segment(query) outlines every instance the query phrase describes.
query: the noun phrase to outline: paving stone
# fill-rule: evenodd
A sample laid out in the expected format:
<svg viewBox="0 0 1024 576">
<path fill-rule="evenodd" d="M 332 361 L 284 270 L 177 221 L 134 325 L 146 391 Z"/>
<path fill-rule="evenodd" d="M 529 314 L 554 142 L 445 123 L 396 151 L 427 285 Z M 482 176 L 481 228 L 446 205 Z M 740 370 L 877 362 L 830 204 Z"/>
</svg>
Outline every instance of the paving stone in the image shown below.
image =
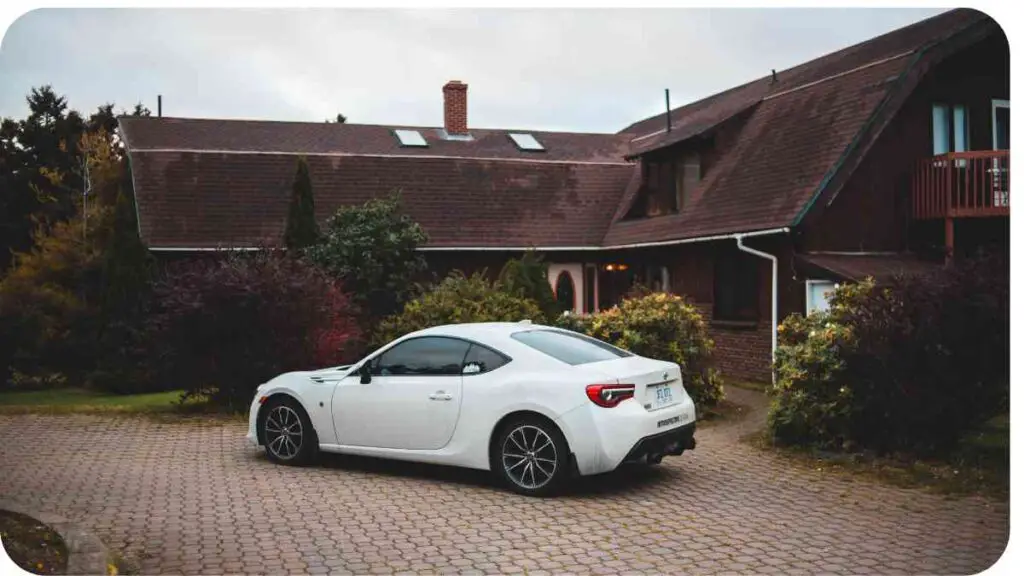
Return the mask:
<svg viewBox="0 0 1024 576">
<path fill-rule="evenodd" d="M 166 423 L 132 417 L 0 415 L 0 437 L 29 437 L 34 442 L 0 442 L 0 496 L 74 519 L 146 574 L 437 573 L 449 571 L 483 573 L 692 573 L 785 574 L 979 573 L 1000 558 L 1008 538 L 1008 505 L 975 497 L 951 498 L 803 468 L 739 442 L 763 422 L 764 407 L 753 392 L 729 390 L 742 403 L 759 403 L 745 420 L 697 428 L 698 449 L 651 468 L 632 468 L 595 478 L 578 478 L 565 496 L 543 499 L 524 498 L 493 487 L 485 473 L 325 455 L 317 465 L 302 468 L 275 466 L 245 443 L 242 423 Z"/>
</svg>

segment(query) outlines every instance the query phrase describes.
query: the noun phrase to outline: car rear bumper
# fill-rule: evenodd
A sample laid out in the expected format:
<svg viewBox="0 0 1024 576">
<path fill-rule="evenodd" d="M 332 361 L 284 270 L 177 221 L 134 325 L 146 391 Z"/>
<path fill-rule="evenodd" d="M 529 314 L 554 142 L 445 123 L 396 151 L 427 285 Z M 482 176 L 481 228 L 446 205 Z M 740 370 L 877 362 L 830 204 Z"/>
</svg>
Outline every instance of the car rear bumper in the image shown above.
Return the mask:
<svg viewBox="0 0 1024 576">
<path fill-rule="evenodd" d="M 665 455 L 680 455 L 686 450 L 693 450 L 696 446 L 694 435 L 696 422 L 692 422 L 668 431 L 648 436 L 638 441 L 624 458 L 622 463 L 638 461 L 643 462 L 657 462 Z"/>
<path fill-rule="evenodd" d="M 581 475 L 599 474 L 613 470 L 634 457 L 637 448 L 656 454 L 661 446 L 660 455 L 682 453 L 675 441 L 679 440 L 683 450 L 691 449 L 696 420 L 695 407 L 690 397 L 686 396 L 681 403 L 653 411 L 646 410 L 639 402 L 628 400 L 613 408 L 602 408 L 589 403 L 566 413 L 556 421 L 563 431 L 574 455 Z"/>
</svg>

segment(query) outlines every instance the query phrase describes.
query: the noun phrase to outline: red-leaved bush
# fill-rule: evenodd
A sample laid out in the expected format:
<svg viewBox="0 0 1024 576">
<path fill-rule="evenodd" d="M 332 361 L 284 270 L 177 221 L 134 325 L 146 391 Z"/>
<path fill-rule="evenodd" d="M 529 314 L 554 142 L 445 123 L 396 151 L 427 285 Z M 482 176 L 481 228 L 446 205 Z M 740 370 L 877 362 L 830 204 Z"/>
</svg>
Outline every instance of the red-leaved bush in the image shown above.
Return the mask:
<svg viewBox="0 0 1024 576">
<path fill-rule="evenodd" d="M 161 388 L 182 388 L 189 395 L 208 395 L 217 405 L 238 411 L 247 407 L 258 385 L 283 372 L 326 367 L 354 360 L 363 347 L 353 305 L 339 283 L 306 261 L 268 250 L 245 254 L 233 254 L 207 260 L 183 262 L 169 267 L 156 284 L 146 346 L 155 378 Z"/>
</svg>

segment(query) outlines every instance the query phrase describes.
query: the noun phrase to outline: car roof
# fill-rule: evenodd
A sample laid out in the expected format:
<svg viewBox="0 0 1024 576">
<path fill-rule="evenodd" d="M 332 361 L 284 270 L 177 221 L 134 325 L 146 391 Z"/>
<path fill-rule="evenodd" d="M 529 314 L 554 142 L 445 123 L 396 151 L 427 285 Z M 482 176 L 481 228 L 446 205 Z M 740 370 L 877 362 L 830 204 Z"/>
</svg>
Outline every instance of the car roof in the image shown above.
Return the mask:
<svg viewBox="0 0 1024 576">
<path fill-rule="evenodd" d="M 410 334 L 407 336 L 447 336 L 478 340 L 484 344 L 504 340 L 513 333 L 525 330 L 551 327 L 526 321 L 521 322 L 491 322 L 450 324 L 428 328 Z"/>
</svg>

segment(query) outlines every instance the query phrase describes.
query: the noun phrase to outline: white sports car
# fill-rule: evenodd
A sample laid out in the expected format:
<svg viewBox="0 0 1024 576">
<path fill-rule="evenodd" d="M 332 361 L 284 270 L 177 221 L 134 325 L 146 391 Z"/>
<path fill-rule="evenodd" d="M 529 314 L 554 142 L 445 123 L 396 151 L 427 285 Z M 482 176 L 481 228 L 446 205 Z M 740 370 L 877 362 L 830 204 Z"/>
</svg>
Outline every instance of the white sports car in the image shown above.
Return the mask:
<svg viewBox="0 0 1024 576">
<path fill-rule="evenodd" d="M 271 461 L 290 465 L 308 462 L 318 450 L 492 470 L 511 490 L 531 496 L 554 493 L 570 476 L 605 473 L 627 462 L 659 463 L 664 455 L 677 455 L 694 448 L 695 406 L 683 386 L 679 365 L 641 357 L 598 340 L 574 332 L 525 322 L 460 324 L 430 328 L 401 337 L 356 364 L 315 371 L 285 373 L 258 387 L 250 409 L 248 440 L 265 448 Z"/>
</svg>

